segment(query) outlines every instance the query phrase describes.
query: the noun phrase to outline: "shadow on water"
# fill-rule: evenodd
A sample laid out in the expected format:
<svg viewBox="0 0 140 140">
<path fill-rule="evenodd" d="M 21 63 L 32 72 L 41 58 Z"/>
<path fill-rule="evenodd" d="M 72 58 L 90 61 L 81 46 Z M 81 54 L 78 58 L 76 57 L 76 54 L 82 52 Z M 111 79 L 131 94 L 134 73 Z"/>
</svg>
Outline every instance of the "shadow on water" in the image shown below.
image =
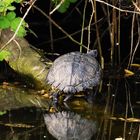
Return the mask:
<svg viewBox="0 0 140 140">
<path fill-rule="evenodd" d="M 112 78 L 112 76 L 107 76 L 107 80 L 105 76 L 103 80 L 103 85 L 102 92 L 97 94 L 97 96 L 93 104 L 87 102 L 81 98 L 76 98 L 70 101 L 65 105 L 60 104 L 61 111 L 57 111 L 53 108 L 52 103 L 49 99 L 37 93 L 41 92 L 21 86 L 16 86 L 12 84 L 8 85 L 1 85 L 0 90 L 1 94 L 0 99 L 0 140 L 56 140 L 54 139 L 63 140 L 124 140 L 138 140 L 140 136 L 140 128 L 139 124 L 140 120 L 140 104 L 139 106 L 140 99 L 138 94 L 139 90 L 139 82 L 137 77 L 122 78 L 120 77 Z"/>
</svg>

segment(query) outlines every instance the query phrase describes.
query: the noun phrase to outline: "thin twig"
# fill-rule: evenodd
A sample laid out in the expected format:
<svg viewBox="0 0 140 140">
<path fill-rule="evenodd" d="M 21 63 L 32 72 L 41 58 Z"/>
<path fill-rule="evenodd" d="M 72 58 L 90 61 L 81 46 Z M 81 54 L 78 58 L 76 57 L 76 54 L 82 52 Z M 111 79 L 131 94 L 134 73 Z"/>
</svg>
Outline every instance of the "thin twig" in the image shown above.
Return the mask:
<svg viewBox="0 0 140 140">
<path fill-rule="evenodd" d="M 102 51 L 101 47 L 100 36 L 98 27 L 97 22 L 97 20 L 96 7 L 97 9 L 96 4 L 96 0 L 94 0 L 94 11 L 95 9 L 94 15 L 94 19 L 96 23 L 95 25 L 96 31 L 97 40 L 98 44 L 98 48 L 100 56 L 100 61 L 102 69 L 104 69 L 104 59 L 102 55 Z"/>
<path fill-rule="evenodd" d="M 91 30 L 91 24 L 94 14 L 95 10 L 94 9 L 94 5 L 92 0 L 90 0 L 92 7 L 92 11 L 91 16 L 89 21 L 88 30 L 88 46 L 87 47 L 89 51 L 91 37 L 90 36 L 91 31 L 90 33 Z"/>
<path fill-rule="evenodd" d="M 139 124 L 139 128 L 137 140 L 139 140 L 140 138 L 140 126 Z"/>
<path fill-rule="evenodd" d="M 36 1 L 37 0 L 34 0 L 31 4 L 22 18 L 14 34 L 10 39 L 5 45 L 1 47 L 0 51 L 1 51 L 14 39 L 16 35 L 19 30 L 19 29 L 23 22 L 25 18 L 34 4 Z"/>
<path fill-rule="evenodd" d="M 118 11 L 118 32 L 117 41 L 116 45 L 118 49 L 118 61 L 120 66 L 121 61 L 121 57 L 120 44 L 120 31 L 121 33 L 120 29 L 121 25 L 120 26 L 121 22 L 121 13 L 122 12 Z"/>
<path fill-rule="evenodd" d="M 53 42 L 59 41 L 65 39 L 69 37 L 66 36 L 62 36 L 62 37 L 54 39 L 53 38 Z M 75 31 L 75 32 L 68 35 L 73 36 L 78 34 L 82 31 L 81 30 L 77 30 L 79 31 Z M 46 41 L 38 45 L 42 45 L 46 44 L 51 43 L 51 40 L 47 41 Z M 101 22 L 104 18 L 102 18 L 98 20 L 97 23 Z M 84 30 L 87 30 L 88 28 L 88 26 L 84 27 Z M 96 24 L 95 22 L 91 24 L 92 26 Z M 92 31 L 96 31 L 94 30 L 92 29 Z M 96 44 L 96 43 L 95 42 L 95 44 Z"/>
<path fill-rule="evenodd" d="M 61 0 L 59 4 L 49 13 L 50 15 L 54 13 L 58 8 L 59 10 L 59 8 L 65 1 L 66 0 Z"/>
<path fill-rule="evenodd" d="M 136 5 L 136 3 L 132 1 L 132 2 L 136 9 L 140 12 L 140 8 Z"/>
<path fill-rule="evenodd" d="M 50 32 L 49 31 L 50 35 L 51 44 L 50 42 L 51 50 L 53 53 L 54 47 L 53 42 L 54 44 L 53 39 L 53 33 L 52 26 L 52 22 L 49 21 L 49 30 Z M 50 11 L 52 7 L 52 6 L 51 2 L 50 5 Z M 51 15 L 50 16 L 51 18 Z"/>
<path fill-rule="evenodd" d="M 20 58 L 22 52 L 20 44 L 18 42 L 18 40 L 17 42 L 14 38 L 13 40 L 18 48 L 19 50 L 19 54 L 18 58 Z"/>
<path fill-rule="evenodd" d="M 81 34 L 81 38 L 80 43 L 83 44 L 83 36 L 84 32 L 85 20 L 85 16 L 87 4 L 87 0 L 85 0 L 84 8 L 83 13 L 83 18 L 82 25 Z M 82 46 L 80 46 L 80 52 L 82 52 Z"/>
<path fill-rule="evenodd" d="M 139 46 L 140 42 L 140 28 L 139 21 L 137 22 L 138 26 L 138 40 L 133 52 L 132 55 L 130 64 L 132 64 L 134 59 L 135 54 Z"/>
<path fill-rule="evenodd" d="M 63 29 L 52 19 L 44 12 L 39 8 L 37 6 L 33 5 L 33 7 L 41 13 L 48 19 L 54 24 L 52 25 L 54 25 L 60 30 L 71 40 L 75 43 L 81 46 L 81 45 L 86 49 L 88 48 L 86 46 L 82 44 L 77 41 L 71 36 Z"/>
<path fill-rule="evenodd" d="M 128 10 L 124 10 L 115 6 L 112 5 L 104 1 L 100 0 L 96 0 L 96 1 L 104 4 L 113 8 L 122 12 L 132 13 L 135 14 L 139 14 L 140 16 L 140 12 L 132 11 Z"/>
<path fill-rule="evenodd" d="M 134 23 L 135 19 L 135 15 L 134 13 L 132 20 L 131 33 L 131 45 L 130 52 L 130 56 L 128 64 L 127 68 L 128 67 L 129 68 L 131 61 L 133 50 L 134 37 L 133 39 L 134 35 Z"/>
</svg>

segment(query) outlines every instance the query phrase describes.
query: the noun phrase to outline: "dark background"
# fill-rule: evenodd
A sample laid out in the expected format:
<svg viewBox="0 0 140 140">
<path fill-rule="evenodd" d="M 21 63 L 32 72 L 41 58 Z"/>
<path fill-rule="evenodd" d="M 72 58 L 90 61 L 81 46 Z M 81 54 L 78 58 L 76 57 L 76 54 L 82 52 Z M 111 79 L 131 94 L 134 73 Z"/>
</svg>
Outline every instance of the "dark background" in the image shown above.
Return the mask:
<svg viewBox="0 0 140 140">
<path fill-rule="evenodd" d="M 56 27 L 52 24 L 53 40 L 53 48 L 51 48 L 50 33 L 50 25 L 49 20 L 45 18 L 42 14 L 37 11 L 36 9 L 32 8 L 32 9 L 28 15 L 25 20 L 29 24 L 29 28 L 34 31 L 37 36 L 37 38 L 32 34 L 29 33 L 26 37 L 27 40 L 33 45 L 38 48 L 42 49 L 46 52 L 48 53 L 52 52 L 60 54 L 63 54 L 72 51 L 79 51 L 79 45 L 78 45 L 73 42 L 63 33 Z M 84 1 L 81 0 L 74 4 L 71 4 L 67 11 L 63 14 L 58 12 L 59 11 L 54 12 L 51 18 L 59 25 L 68 33 L 71 34 L 79 31 L 72 37 L 76 40 L 80 42 L 82 22 L 84 5 Z M 103 11 L 102 6 L 104 6 L 98 3 L 97 4 L 97 19 L 99 20 L 98 25 L 99 31 L 100 33 L 103 56 L 105 60 L 106 63 L 110 62 L 110 38 L 108 29 L 107 16 Z M 130 46 L 131 36 L 131 32 L 132 14 L 130 13 L 121 13 L 121 25 L 120 29 L 121 33 L 120 35 L 121 41 L 121 46 L 120 44 L 121 50 L 121 59 L 123 60 L 127 57 L 129 56 Z M 96 41 L 96 31 L 95 29 L 94 20 L 92 21 L 91 32 L 91 42 L 90 49 L 93 49 L 98 48 L 97 44 L 98 43 L 94 44 Z M 39 7 L 42 10 L 48 15 L 49 13 L 50 5 L 50 1 L 40 1 L 38 0 L 35 5 Z M 88 4 L 86 10 L 85 26 L 88 26 L 89 20 L 92 10 L 91 3 L 88 2 Z M 84 45 L 87 46 L 87 40 L 88 36 L 87 31 L 86 29 L 84 32 Z M 22 11 L 26 11 L 27 6 L 26 8 L 25 6 Z M 138 55 L 139 51 L 138 52 L 137 50 L 136 57 L 140 56 Z M 136 31 L 135 35 L 137 36 L 137 28 Z M 67 37 L 63 39 L 58 39 L 61 38 L 63 37 Z M 19 13 L 18 9 L 16 13 Z M 110 19 L 111 17 L 113 15 L 110 15 Z M 53 56 L 55 58 L 58 56 Z M 52 56 L 47 56 L 47 57 L 51 57 Z M 110 13 L 112 12 L 110 9 Z M 84 52 L 87 50 L 83 50 Z"/>
<path fill-rule="evenodd" d="M 35 9 L 33 8 L 28 15 L 26 19 L 27 23 L 29 24 L 29 28 L 31 29 L 37 34 L 38 38 L 34 37 L 32 34 L 28 34 L 26 38 L 30 41 L 29 42 L 37 47 L 45 50 L 45 52 L 53 52 L 61 54 L 66 53 L 72 51 L 79 51 L 79 45 L 78 45 L 74 43 L 63 33 L 57 28 L 53 25 L 52 24 L 53 40 L 54 40 L 53 44 L 54 47 L 53 50 L 51 49 L 50 36 L 49 28 L 50 28 L 49 24 L 50 24 L 48 19 L 47 19 L 40 13 Z M 52 19 L 66 31 L 70 34 L 74 33 L 78 31 L 73 37 L 75 39 L 80 42 L 81 30 L 82 25 L 83 11 L 85 2 L 81 0 L 74 4 L 71 4 L 67 11 L 66 12 L 62 14 L 57 11 L 53 13 L 52 18 Z M 110 60 L 110 38 L 108 28 L 107 16 L 103 11 L 102 6 L 104 6 L 103 4 L 97 3 L 97 19 L 99 20 L 98 24 L 101 40 L 102 49 L 104 58 L 105 58 L 105 62 L 109 62 Z M 132 14 L 130 13 L 121 13 L 121 22 L 120 33 L 121 43 L 121 56 L 122 60 L 129 55 L 131 39 L 131 34 Z M 97 44 L 94 44 L 96 40 L 96 28 L 95 30 L 94 20 L 92 21 L 91 32 L 91 42 L 90 49 L 97 48 L 98 48 Z M 48 14 L 49 14 L 50 5 L 50 1 L 41 1 L 37 0 L 36 5 L 37 6 L 41 9 Z M 89 1 L 86 9 L 85 26 L 88 26 L 89 20 L 92 10 L 91 4 Z M 88 36 L 87 31 L 86 29 L 84 32 L 84 45 L 88 46 L 87 45 L 87 40 Z M 135 30 L 136 30 L 134 34 L 137 40 L 137 25 L 135 25 Z M 112 14 L 112 10 L 110 7 L 110 18 L 112 17 L 111 12 Z M 59 38 L 64 37 L 65 35 L 66 39 L 61 39 L 59 40 Z M 136 56 L 139 56 L 139 51 L 137 51 Z M 56 42 L 54 39 L 58 39 Z M 134 42 L 136 42 L 135 39 Z"/>
</svg>

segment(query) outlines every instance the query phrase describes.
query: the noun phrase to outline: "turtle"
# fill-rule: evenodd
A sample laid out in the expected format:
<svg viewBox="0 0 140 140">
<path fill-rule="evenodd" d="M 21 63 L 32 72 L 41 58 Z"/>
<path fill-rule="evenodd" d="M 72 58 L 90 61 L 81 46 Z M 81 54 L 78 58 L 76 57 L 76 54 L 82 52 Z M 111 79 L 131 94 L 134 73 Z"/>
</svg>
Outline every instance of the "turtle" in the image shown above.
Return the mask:
<svg viewBox="0 0 140 140">
<path fill-rule="evenodd" d="M 95 120 L 88 119 L 74 112 L 68 111 L 64 111 L 60 112 L 50 113 L 44 114 L 44 122 L 45 120 L 46 127 L 50 134 L 58 140 L 91 140 L 92 136 L 93 138 L 96 133 L 97 133 L 98 127 L 98 122 Z"/>
<path fill-rule="evenodd" d="M 53 89 L 56 89 L 55 92 L 53 90 L 53 99 L 57 101 L 58 101 L 58 97 L 60 94 L 58 93 L 62 92 L 65 93 L 65 97 L 63 101 L 68 101 L 75 93 L 87 90 L 88 89 L 92 89 L 96 86 L 99 85 L 101 78 L 101 74 L 102 72 L 100 64 L 98 62 L 95 57 L 97 57 L 97 50 L 92 50 L 86 53 L 82 53 L 77 51 L 64 54 L 57 58 L 55 60 L 49 70 L 46 79 L 49 85 L 50 84 Z"/>
</svg>

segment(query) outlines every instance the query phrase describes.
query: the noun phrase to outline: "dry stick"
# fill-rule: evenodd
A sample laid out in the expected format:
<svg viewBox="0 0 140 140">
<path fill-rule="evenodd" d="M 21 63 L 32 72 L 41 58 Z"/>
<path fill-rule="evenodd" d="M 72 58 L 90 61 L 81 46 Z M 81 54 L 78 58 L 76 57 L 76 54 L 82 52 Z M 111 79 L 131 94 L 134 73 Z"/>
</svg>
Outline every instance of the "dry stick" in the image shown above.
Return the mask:
<svg viewBox="0 0 140 140">
<path fill-rule="evenodd" d="M 119 82 L 117 80 L 116 87 L 116 88 L 114 92 L 114 96 L 112 96 L 113 100 L 112 98 L 112 103 L 111 106 L 112 104 L 111 113 L 111 117 L 114 116 L 115 108 L 116 99 L 118 90 L 118 86 Z M 113 123 L 111 119 L 109 126 L 109 140 L 110 140 L 111 136 Z"/>
<path fill-rule="evenodd" d="M 140 29 L 139 20 L 137 24 L 138 24 L 138 40 L 133 52 L 132 55 L 130 64 L 132 64 L 134 59 L 135 54 L 139 46 L 140 42 Z"/>
<path fill-rule="evenodd" d="M 128 112 L 128 106 L 129 102 L 128 104 L 129 101 L 127 93 L 128 93 L 128 88 L 125 82 L 126 94 L 126 106 L 125 115 L 125 119 L 127 119 L 128 115 L 127 116 Z M 127 129 L 126 125 L 127 127 L 127 122 L 125 120 L 124 125 L 123 133 L 123 137 L 125 140 L 126 132 L 126 127 Z"/>
<path fill-rule="evenodd" d="M 104 69 L 104 59 L 102 55 L 102 52 L 101 45 L 99 32 L 97 22 L 96 8 L 96 0 L 94 0 L 94 11 L 95 9 L 94 15 L 94 19 L 96 23 L 95 25 L 96 31 L 97 41 L 98 43 L 98 47 L 100 55 L 100 60 L 102 69 Z"/>
<path fill-rule="evenodd" d="M 129 68 L 130 64 L 132 64 L 133 63 L 134 57 L 140 42 L 140 32 L 139 21 L 138 23 L 138 40 L 136 46 L 134 50 L 134 53 L 132 49 L 133 45 L 133 41 L 132 39 L 131 46 L 130 57 L 128 65 Z M 140 12 L 140 8 L 136 5 L 137 4 L 133 2 L 133 4 L 138 11 Z M 132 31 L 134 27 L 133 24 L 134 26 L 134 21 L 132 23 L 132 28 L 133 26 Z M 132 32 L 131 38 L 133 39 L 133 34 Z M 134 18 L 132 19 L 134 20 Z M 135 16 L 134 15 L 134 17 L 135 17 Z"/>
<path fill-rule="evenodd" d="M 53 20 L 44 12 L 39 8 L 37 6 L 33 5 L 33 7 L 41 13 L 47 18 L 60 30 L 71 40 L 75 43 L 87 49 L 87 47 L 86 46 L 82 44 L 77 41 L 72 37 L 64 30 Z"/>
<path fill-rule="evenodd" d="M 58 8 L 59 10 L 59 8 L 65 1 L 66 0 L 61 0 L 59 4 L 49 13 L 50 15 L 54 13 Z"/>
<path fill-rule="evenodd" d="M 88 28 L 88 46 L 87 47 L 89 51 L 90 43 L 90 39 L 91 41 L 90 35 L 91 31 L 90 33 L 91 29 L 91 25 L 94 14 L 95 10 L 94 9 L 94 5 L 92 0 L 90 0 L 92 7 L 92 11 L 89 23 Z"/>
<path fill-rule="evenodd" d="M 49 26 L 50 36 L 51 44 L 50 42 L 51 49 L 52 53 L 54 49 L 53 42 L 53 33 L 52 26 L 52 22 L 49 21 Z M 51 11 L 52 6 L 51 2 L 50 5 L 50 9 Z M 50 16 L 51 16 L 51 15 L 50 14 Z"/>
<path fill-rule="evenodd" d="M 111 65 L 113 65 L 114 59 L 113 55 L 114 57 L 114 47 L 115 37 L 115 33 L 116 19 L 116 11 L 113 7 L 112 14 L 112 23 L 110 35 L 111 37 L 111 53 L 110 57 L 111 61 Z M 114 0 L 113 1 L 114 3 Z"/>
<path fill-rule="evenodd" d="M 108 88 L 107 93 L 107 97 L 106 101 L 107 101 L 105 106 L 104 113 L 105 117 L 106 115 L 110 115 L 110 104 L 109 106 L 111 99 L 111 79 L 109 79 Z M 107 121 L 105 118 L 106 124 L 104 124 L 102 137 L 101 140 L 105 139 L 104 138 L 104 136 L 107 130 Z M 109 113 L 108 114 L 108 112 L 109 112 Z M 105 125 L 106 125 L 106 126 L 105 127 Z"/>
<path fill-rule="evenodd" d="M 127 121 L 125 122 L 134 123 L 140 123 L 140 119 L 138 118 L 134 118 L 130 117 L 132 118 L 128 118 L 118 117 L 113 116 L 111 117 L 107 118 L 114 121 L 118 121 L 118 120 L 123 122 Z M 138 140 L 139 140 L 139 139 L 138 138 Z"/>
<path fill-rule="evenodd" d="M 129 84 L 126 79 L 126 82 L 128 90 L 126 91 L 129 91 L 125 94 L 128 96 L 128 104 L 130 108 L 132 117 L 134 118 L 134 113 L 131 101 L 131 97 L 130 93 Z M 130 130 L 129 129 L 130 133 L 133 129 L 133 123 L 131 123 Z M 128 118 L 124 118 L 127 119 L 128 121 Z"/>
<path fill-rule="evenodd" d="M 121 16 L 121 12 L 119 10 L 118 13 L 118 31 L 117 42 L 116 46 L 118 47 L 118 61 L 120 66 L 121 61 L 121 57 L 120 44 L 120 26 L 121 18 L 120 20 Z"/>
<path fill-rule="evenodd" d="M 139 14 L 140 16 L 140 12 L 137 12 L 128 10 L 124 10 L 115 6 L 112 5 L 108 3 L 101 0 L 96 0 L 96 1 L 104 4 L 113 8 L 122 12 L 132 13 L 135 14 Z"/>
<path fill-rule="evenodd" d="M 133 39 L 134 35 L 134 24 L 135 18 L 135 14 L 133 14 L 132 22 L 131 31 L 131 45 L 130 52 L 130 56 L 127 68 L 129 68 L 131 62 L 131 58 L 133 57 L 131 57 L 133 52 L 133 44 L 134 40 L 133 42 L 134 37 Z"/>
<path fill-rule="evenodd" d="M 20 58 L 22 50 L 21 51 L 21 47 L 19 43 L 14 39 L 13 40 L 17 46 L 19 50 L 19 54 L 18 59 Z"/>
<path fill-rule="evenodd" d="M 140 138 L 140 124 L 139 126 L 139 130 L 137 140 L 139 140 Z"/>
<path fill-rule="evenodd" d="M 112 43 L 113 45 L 112 40 L 112 30 L 111 29 L 112 25 L 111 20 L 109 16 L 107 16 L 108 21 L 107 19 L 108 23 L 109 29 L 110 40 L 111 46 L 112 49 Z M 109 7 L 107 5 L 107 15 L 110 15 L 109 11 Z M 110 60 L 111 58 L 111 51 L 110 53 Z"/>
<path fill-rule="evenodd" d="M 130 64 L 132 64 L 134 59 L 135 54 L 139 46 L 140 42 L 140 33 L 138 39 L 138 40 L 133 52 L 132 51 L 132 55 L 131 59 Z M 139 30 L 139 32 L 140 32 L 140 31 Z"/>
<path fill-rule="evenodd" d="M 132 2 L 136 9 L 140 12 L 140 8 L 136 5 L 136 3 L 132 1 Z"/>
<path fill-rule="evenodd" d="M 34 4 L 36 1 L 37 0 L 34 0 L 29 7 L 21 20 L 14 34 L 7 43 L 3 46 L 2 47 L 0 50 L 1 51 L 14 39 L 17 33 L 25 18 Z"/>
<path fill-rule="evenodd" d="M 127 122 L 136 122 L 140 121 L 140 119 L 134 118 L 134 113 L 131 101 L 131 97 L 130 92 L 129 85 L 128 81 L 126 81 L 128 88 L 128 93 L 125 94 L 128 96 L 128 104 L 130 108 L 131 114 L 132 117 L 130 118 L 125 118 Z M 131 123 L 130 126 L 130 130 L 128 131 L 132 132 L 133 130 L 133 125 L 135 124 Z"/>
<path fill-rule="evenodd" d="M 64 36 L 53 40 L 54 42 L 67 38 L 67 36 Z M 70 36 L 73 36 L 81 32 L 81 30 L 79 30 L 75 32 L 70 34 Z M 88 26 L 84 27 L 84 30 L 87 30 L 88 28 Z M 102 21 L 103 18 L 99 20 L 98 19 L 97 24 L 98 22 Z M 46 44 L 51 42 L 52 41 L 48 41 L 46 42 L 45 43 Z M 91 24 L 92 26 L 96 24 L 96 23 L 93 23 Z M 44 43 L 41 44 L 42 46 Z M 40 44 L 39 44 L 39 45 L 40 45 Z"/>
<path fill-rule="evenodd" d="M 83 44 L 83 36 L 84 32 L 85 20 L 85 16 L 87 4 L 87 0 L 85 0 L 84 8 L 83 13 L 83 19 L 82 24 L 81 37 L 80 43 Z M 82 52 L 82 46 L 80 46 L 80 52 Z M 87 49 L 87 51 L 88 51 L 88 50 Z"/>
</svg>

